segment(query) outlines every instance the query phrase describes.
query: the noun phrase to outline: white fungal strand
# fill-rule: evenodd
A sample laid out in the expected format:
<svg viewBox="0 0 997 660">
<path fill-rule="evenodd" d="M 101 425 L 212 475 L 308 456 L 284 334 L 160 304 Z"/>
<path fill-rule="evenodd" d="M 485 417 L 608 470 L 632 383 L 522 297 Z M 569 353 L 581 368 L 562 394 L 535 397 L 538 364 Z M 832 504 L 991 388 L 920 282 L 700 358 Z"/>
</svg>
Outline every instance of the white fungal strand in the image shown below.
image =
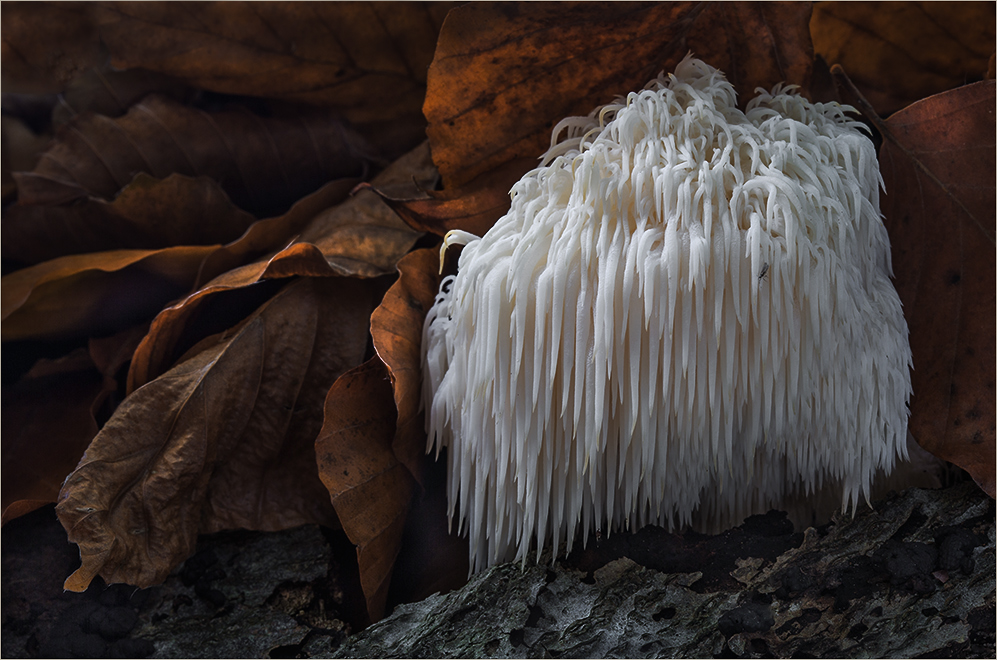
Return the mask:
<svg viewBox="0 0 997 660">
<path fill-rule="evenodd" d="M 469 536 L 473 570 L 525 555 L 545 543 L 570 551 L 579 534 L 656 524 L 716 531 L 805 495 L 834 491 L 846 509 L 867 498 L 876 470 L 888 472 L 905 452 L 911 357 L 900 300 L 892 284 L 888 236 L 879 214 L 880 175 L 873 145 L 840 105 L 812 103 L 780 85 L 738 110 L 734 90 L 720 71 L 689 57 L 673 73 L 585 117 L 559 122 L 544 162 L 512 187 L 512 208 L 481 239 L 464 233 L 448 236 L 446 243 L 465 243 L 456 275 L 445 279 L 424 328 L 424 397 L 430 450 L 447 447 L 450 513 Z"/>
</svg>

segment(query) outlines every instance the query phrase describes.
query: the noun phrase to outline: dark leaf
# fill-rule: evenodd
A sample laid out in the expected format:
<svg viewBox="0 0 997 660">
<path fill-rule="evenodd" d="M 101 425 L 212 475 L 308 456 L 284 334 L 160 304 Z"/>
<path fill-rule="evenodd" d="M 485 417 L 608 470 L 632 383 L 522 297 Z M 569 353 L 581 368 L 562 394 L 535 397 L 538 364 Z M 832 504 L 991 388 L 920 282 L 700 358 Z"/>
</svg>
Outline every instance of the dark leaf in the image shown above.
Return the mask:
<svg viewBox="0 0 997 660">
<path fill-rule="evenodd" d="M 321 3 L 299 2 L 218 3 L 106 2 L 95 12 L 102 37 L 120 68 L 140 67 L 164 73 L 201 88 L 224 93 L 261 96 L 321 104 L 338 108 L 353 122 L 392 120 L 407 112 L 418 112 L 425 91 L 425 72 L 431 60 L 438 31 L 451 3 Z"/>
<path fill-rule="evenodd" d="M 193 95 L 193 90 L 182 83 L 167 76 L 141 69 L 118 70 L 105 61 L 99 66 L 89 68 L 69 81 L 60 95 L 52 113 L 52 123 L 57 126 L 65 124 L 77 116 L 89 113 L 113 117 L 124 115 L 133 104 L 150 94 L 155 93 L 182 101 Z"/>
<path fill-rule="evenodd" d="M 416 486 L 409 470 L 397 458 L 391 447 L 395 429 L 391 386 L 386 368 L 376 357 L 340 377 L 328 392 L 322 429 L 315 444 L 319 473 L 329 493 L 344 531 L 356 546 L 360 575 L 370 617 L 374 622 L 383 616 L 393 567 L 400 548 L 406 518 Z"/>
<path fill-rule="evenodd" d="M 262 118 L 246 110 L 207 112 L 190 108 L 162 96 L 150 96 L 133 106 L 125 116 L 113 119 L 100 115 L 83 115 L 62 128 L 34 171 L 16 174 L 20 204 L 58 205 L 89 197 L 110 200 L 141 171 L 160 179 L 176 173 L 192 177 L 203 175 L 216 180 L 236 204 L 260 217 L 282 213 L 295 201 L 330 180 L 362 174 L 367 150 L 362 138 L 329 113 L 314 112 L 287 118 Z"/>
<path fill-rule="evenodd" d="M 563 117 L 584 114 L 622 94 L 639 89 L 662 70 L 669 71 L 689 51 L 727 74 L 745 103 L 758 85 L 769 87 L 783 80 L 807 87 L 813 55 L 809 34 L 810 5 L 806 3 L 473 3 L 451 10 L 442 30 L 429 74 L 424 110 L 435 161 L 448 188 L 460 186 L 512 159 L 538 157 L 549 147 L 552 126 Z"/>
<path fill-rule="evenodd" d="M 62 482 L 74 468 L 98 429 L 92 411 L 107 393 L 106 382 L 84 349 L 78 350 L 58 360 L 42 360 L 15 384 L 3 387 L 2 416 L 2 522 L 21 516 L 40 506 L 56 501 Z"/>
<path fill-rule="evenodd" d="M 995 45 L 995 7 L 993 3 L 965 2 L 903 2 L 879 3 L 833 1 L 816 3 L 811 24 L 814 48 L 828 63 L 842 65 L 879 114 L 886 115 L 920 99 L 982 78 Z"/>
<path fill-rule="evenodd" d="M 235 206 L 217 183 L 206 177 L 190 178 L 176 173 L 160 181 L 140 172 L 111 203 L 91 196 L 68 204 L 51 206 L 17 204 L 6 210 L 2 225 L 2 253 L 4 258 L 24 263 L 36 263 L 64 255 L 122 249 L 153 249 L 179 245 L 205 245 L 226 243 L 240 237 L 257 218 Z"/>
<path fill-rule="evenodd" d="M 431 232 L 443 236 L 452 229 L 462 229 L 476 235 L 483 235 L 511 206 L 509 190 L 524 174 L 538 164 L 533 158 L 512 160 L 458 188 L 431 192 L 419 198 L 399 199 L 390 197 L 380 190 L 373 188 L 395 212 L 410 226 L 419 231 Z"/>
<path fill-rule="evenodd" d="M 7 2 L 0 6 L 2 29 L 2 73 L 5 92 L 24 92 L 39 93 L 60 91 L 65 83 L 76 75 L 99 62 L 103 57 L 97 30 L 92 21 L 88 4 L 73 2 Z"/>
<path fill-rule="evenodd" d="M 925 449 L 967 470 L 993 498 L 995 490 L 995 344 L 997 308 L 995 286 L 995 185 L 995 82 L 986 80 L 925 99 L 897 113 L 887 121 L 880 161 L 886 189 L 883 210 L 891 237 L 896 283 L 908 322 L 914 363 L 910 431 Z"/>
<path fill-rule="evenodd" d="M 51 340 L 109 334 L 152 317 L 166 303 L 190 290 L 202 261 L 216 246 L 180 246 L 158 250 L 122 250 L 62 257 L 11 273 L 0 280 L 3 341 L 23 339 L 44 339 Z"/>
<path fill-rule="evenodd" d="M 79 544 L 83 565 L 66 581 L 66 589 L 82 591 L 98 573 L 108 582 L 125 582 L 142 588 L 162 581 L 173 567 L 192 553 L 197 534 L 237 528 L 273 531 L 307 523 L 335 524 L 336 518 L 315 468 L 314 440 L 322 424 L 322 400 L 335 378 L 362 360 L 367 340 L 367 320 L 378 296 L 371 282 L 347 278 L 322 278 L 296 280 L 233 330 L 205 341 L 189 357 L 161 377 L 130 395 L 93 441 L 76 470 L 65 481 L 56 510 L 72 541 Z"/>
</svg>

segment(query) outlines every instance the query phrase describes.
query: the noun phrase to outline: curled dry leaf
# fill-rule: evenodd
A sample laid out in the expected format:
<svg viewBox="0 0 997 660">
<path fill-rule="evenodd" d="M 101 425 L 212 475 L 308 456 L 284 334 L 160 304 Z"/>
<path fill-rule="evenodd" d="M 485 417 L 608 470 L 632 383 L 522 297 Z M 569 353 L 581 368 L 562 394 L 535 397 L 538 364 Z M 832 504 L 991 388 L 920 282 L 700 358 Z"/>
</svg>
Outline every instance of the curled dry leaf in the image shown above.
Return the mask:
<svg viewBox="0 0 997 660">
<path fill-rule="evenodd" d="M 398 264 L 399 278 L 386 293 L 384 299 L 371 316 L 371 333 L 376 351 L 390 374 L 397 417 L 391 449 L 421 484 L 422 480 L 423 459 L 426 451 L 426 437 L 421 409 L 421 348 L 423 323 L 427 312 L 432 305 L 439 287 L 439 248 L 426 248 L 409 253 Z"/>
<path fill-rule="evenodd" d="M 993 3 L 971 2 L 904 2 L 878 3 L 833 1 L 815 4 L 811 21 L 814 48 L 829 64 L 841 64 L 879 114 L 887 115 L 923 98 L 982 78 L 987 69 L 988 59 L 994 51 L 996 13 Z"/>
<path fill-rule="evenodd" d="M 925 99 L 893 115 L 887 122 L 880 159 L 886 191 L 882 207 L 891 238 L 896 284 L 908 322 L 914 363 L 910 431 L 926 450 L 967 470 L 992 498 L 995 493 L 995 317 L 997 310 L 995 287 L 995 147 L 995 82 L 986 80 Z"/>
<path fill-rule="evenodd" d="M 409 251 L 420 235 L 406 225 L 370 190 L 359 192 L 342 204 L 323 209 L 310 218 L 300 234 L 286 247 L 249 264 L 222 273 L 183 300 L 162 311 L 156 318 L 134 357 L 128 379 L 128 390 L 132 391 L 162 373 L 173 364 L 179 347 L 191 344 L 189 326 L 193 318 L 212 314 L 208 306 L 215 298 L 270 278 L 287 277 L 293 275 L 339 275 L 371 278 L 393 274 L 398 260 Z M 425 143 L 397 161 L 373 180 L 378 186 L 400 194 L 415 187 L 411 180 L 428 181 L 436 175 Z M 315 205 L 309 203 L 296 220 L 300 222 Z M 214 269 L 225 260 L 209 261 L 205 263 Z"/>
<path fill-rule="evenodd" d="M 86 3 L 64 2 L 13 2 L 0 6 L 3 28 L 1 61 L 4 91 L 38 93 L 60 91 L 69 79 L 99 62 L 103 55 L 97 30 L 91 19 L 90 8 Z"/>
<path fill-rule="evenodd" d="M 4 258 L 31 264 L 70 254 L 125 249 L 153 249 L 179 245 L 206 245 L 230 242 L 242 235 L 257 219 L 233 204 L 217 182 L 206 177 L 191 178 L 177 173 L 160 180 L 140 172 L 111 203 L 93 196 L 70 204 L 53 206 L 16 204 L 6 210 L 0 230 L 2 234 L 2 254 Z"/>
<path fill-rule="evenodd" d="M 362 175 L 367 150 L 363 138 L 328 113 L 307 113 L 289 118 L 261 118 L 246 110 L 209 112 L 187 107 L 167 97 L 151 96 L 133 106 L 125 116 L 115 119 L 97 115 L 82 116 L 61 129 L 33 172 L 15 174 L 20 204 L 59 205 L 90 197 L 111 199 L 141 171 L 160 179 L 176 173 L 192 177 L 203 175 L 218 181 L 234 203 L 260 217 L 282 213 L 295 201 L 331 179 Z"/>
<path fill-rule="evenodd" d="M 55 501 L 65 478 L 74 468 L 98 430 L 93 411 L 108 393 L 107 383 L 85 350 L 81 348 L 58 360 L 42 360 L 15 384 L 3 387 L 2 398 L 2 506 L 2 520 L 4 524 L 41 506 Z"/>
<path fill-rule="evenodd" d="M 199 3 L 180 5 L 163 2 L 102 2 L 95 14 L 102 36 L 119 68 L 141 67 L 173 76 L 199 88 L 233 94 L 254 95 L 335 106 L 353 122 L 390 121 L 405 113 L 418 113 L 425 89 L 425 71 L 431 60 L 437 34 L 451 3 Z"/>
<path fill-rule="evenodd" d="M 143 587 L 158 583 L 193 550 L 197 534 L 235 528 L 277 530 L 307 523 L 335 524 L 336 518 L 316 470 L 313 442 L 321 426 L 323 397 L 337 377 L 363 359 L 367 338 L 367 320 L 378 296 L 371 282 L 347 278 L 324 278 L 293 281 L 236 328 L 202 342 L 184 361 L 125 400 L 91 444 L 76 470 L 68 477 L 58 500 L 57 515 L 81 551 L 82 565 L 66 582 L 66 589 L 81 591 L 99 573 L 108 583 L 123 582 Z"/>
<path fill-rule="evenodd" d="M 383 190 L 373 189 L 409 226 L 418 231 L 430 232 L 443 236 L 452 229 L 462 229 L 476 235 L 482 235 L 509 209 L 511 204 L 509 192 L 513 184 L 536 164 L 535 159 L 514 159 L 462 186 L 441 191 L 431 191 L 418 198 L 401 199 L 390 197 Z"/>
<path fill-rule="evenodd" d="M 383 616 L 393 567 L 400 548 L 406 519 L 416 485 L 409 470 L 398 459 L 392 449 L 395 426 L 392 411 L 392 389 L 386 368 L 379 358 L 375 357 L 340 377 L 328 392 L 323 425 L 315 444 L 319 473 L 328 491 L 345 533 L 356 546 L 360 576 L 370 618 L 375 621 Z"/>
<path fill-rule="evenodd" d="M 689 51 L 723 71 L 747 101 L 755 87 L 786 81 L 807 87 L 813 55 L 809 34 L 810 5 L 805 3 L 472 3 L 452 10 L 445 21 L 429 73 L 424 109 L 434 158 L 447 188 L 458 187 L 514 158 L 536 158 L 548 148 L 553 125 L 565 116 L 584 115 L 620 94 L 638 90 L 662 70 L 669 71 Z"/>
<path fill-rule="evenodd" d="M 217 246 L 180 246 L 158 250 L 122 250 L 62 257 L 11 273 L 0 279 L 1 336 L 3 340 L 38 339 L 52 340 L 109 334 L 152 317 L 165 304 L 190 290 L 202 261 Z"/>
</svg>

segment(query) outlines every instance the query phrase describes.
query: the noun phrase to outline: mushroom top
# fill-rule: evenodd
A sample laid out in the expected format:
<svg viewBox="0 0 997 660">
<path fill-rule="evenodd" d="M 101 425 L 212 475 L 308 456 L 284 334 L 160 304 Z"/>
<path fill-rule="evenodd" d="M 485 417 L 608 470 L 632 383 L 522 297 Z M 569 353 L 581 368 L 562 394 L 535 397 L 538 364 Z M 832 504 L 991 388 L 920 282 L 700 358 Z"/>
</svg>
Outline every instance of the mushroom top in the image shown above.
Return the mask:
<svg viewBox="0 0 997 660">
<path fill-rule="evenodd" d="M 842 105 L 812 103 L 785 86 L 758 93 L 743 112 L 735 105 L 735 90 L 719 70 L 688 56 L 672 74 L 591 113 L 559 122 L 543 162 L 512 187 L 512 208 L 481 239 L 458 231 L 443 244 L 465 243 L 456 275 L 446 278 L 424 325 L 424 396 L 430 449 L 448 448 L 450 515 L 459 505 L 461 528 L 470 532 L 473 569 L 526 555 L 533 543 L 572 546 L 577 533 L 656 523 L 717 531 L 794 498 L 831 489 L 847 508 L 866 496 L 876 470 L 888 472 L 905 452 L 911 357 L 901 305 L 892 283 L 888 236 L 879 213 L 880 171 L 872 143 Z"/>
</svg>

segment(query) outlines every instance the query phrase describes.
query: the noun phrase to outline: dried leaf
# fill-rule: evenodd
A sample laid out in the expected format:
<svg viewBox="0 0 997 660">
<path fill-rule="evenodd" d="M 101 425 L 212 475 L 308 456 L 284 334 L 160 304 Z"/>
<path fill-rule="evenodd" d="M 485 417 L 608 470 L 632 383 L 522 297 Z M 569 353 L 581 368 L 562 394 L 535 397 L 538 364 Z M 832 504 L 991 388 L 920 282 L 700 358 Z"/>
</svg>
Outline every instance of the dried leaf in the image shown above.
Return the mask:
<svg viewBox="0 0 997 660">
<path fill-rule="evenodd" d="M 353 122 L 390 120 L 407 111 L 418 111 L 424 94 L 425 72 L 431 60 L 439 28 L 451 3 L 197 3 L 181 5 L 165 2 L 102 2 L 96 13 L 101 35 L 119 68 L 141 67 L 173 76 L 201 88 L 224 93 L 262 96 L 336 106 Z"/>
<path fill-rule="evenodd" d="M 988 59 L 994 51 L 996 17 L 994 3 L 964 2 L 903 2 L 877 3 L 832 1 L 817 3 L 814 8 L 811 26 L 815 51 L 831 64 L 840 63 L 880 115 L 886 115 L 927 96 L 981 79 L 987 68 Z"/>
<path fill-rule="evenodd" d="M 908 322 L 914 363 L 910 431 L 925 449 L 966 469 L 992 498 L 995 493 L 995 317 L 997 310 L 995 287 L 995 177 L 995 103 L 997 83 L 987 80 L 927 98 L 897 113 L 887 121 L 880 161 L 886 189 L 883 210 L 891 238 L 896 282 Z"/>
<path fill-rule="evenodd" d="M 443 236 L 452 229 L 461 229 L 481 237 L 502 216 L 507 212 L 511 204 L 510 189 L 524 174 L 537 165 L 535 159 L 515 159 L 493 170 L 458 188 L 441 191 L 432 191 L 420 198 L 402 199 L 390 197 L 384 191 L 372 188 L 410 227 L 419 231 L 431 232 Z"/>
<path fill-rule="evenodd" d="M 371 316 L 371 332 L 376 351 L 390 374 L 397 416 L 392 451 L 421 483 L 426 441 L 421 404 L 421 349 L 423 321 L 438 292 L 439 278 L 437 274 L 439 262 L 439 248 L 427 248 L 412 252 L 398 263 L 399 278 L 386 294 L 383 300 Z"/>
<path fill-rule="evenodd" d="M 2 129 L 0 133 L 0 140 L 2 144 L 2 192 L 5 204 L 7 199 L 16 189 L 11 173 L 15 171 L 30 170 L 35 166 L 41 154 L 47 146 L 50 136 L 35 134 L 26 123 L 14 116 L 10 116 L 5 113 L 0 118 Z"/>
<path fill-rule="evenodd" d="M 564 116 L 583 115 L 618 95 L 640 89 L 662 70 L 669 71 L 689 51 L 725 72 L 746 102 L 755 87 L 786 81 L 807 86 L 813 56 L 809 35 L 810 5 L 805 3 L 473 3 L 451 10 L 444 25 L 429 74 L 424 112 L 429 122 L 427 132 L 446 188 L 458 187 L 514 158 L 537 158 L 549 146 L 551 127 Z"/>
<path fill-rule="evenodd" d="M 312 113 L 286 118 L 262 118 L 244 110 L 207 112 L 187 107 L 163 96 L 150 96 L 132 107 L 126 115 L 113 119 L 99 115 L 83 115 L 58 131 L 53 143 L 33 172 L 15 174 L 21 204 L 59 205 L 90 196 L 110 200 L 141 171 L 160 179 L 176 173 L 192 177 L 203 175 L 218 181 L 235 204 L 261 217 L 283 213 L 295 201 L 330 180 L 363 174 L 365 146 L 362 138 L 329 113 Z"/>
<path fill-rule="evenodd" d="M 202 343 L 201 350 L 125 400 L 91 444 L 77 469 L 66 479 L 56 510 L 72 541 L 79 544 L 83 565 L 66 581 L 66 589 L 83 590 L 98 573 L 108 582 L 125 582 L 142 587 L 158 583 L 193 550 L 197 534 L 236 528 L 276 530 L 307 523 L 335 524 L 335 516 L 316 470 L 313 442 L 321 426 L 323 397 L 332 381 L 362 360 L 367 342 L 367 320 L 376 300 L 376 288 L 368 282 L 346 278 L 295 280 L 232 331 Z"/>
<path fill-rule="evenodd" d="M 31 264 L 70 254 L 125 249 L 153 249 L 179 245 L 206 245 L 230 242 L 239 237 L 256 221 L 255 217 L 235 206 L 217 183 L 206 177 L 190 178 L 176 173 L 160 181 L 140 172 L 111 203 L 92 196 L 69 204 L 52 206 L 16 204 L 6 210 L 2 225 L 2 254 L 4 258 Z"/>
<path fill-rule="evenodd" d="M 56 127 L 65 124 L 77 116 L 89 113 L 113 117 L 124 115 L 132 105 L 147 95 L 156 93 L 182 102 L 193 94 L 193 90 L 182 83 L 165 75 L 141 69 L 118 70 L 108 62 L 104 62 L 99 66 L 91 67 L 67 82 L 52 113 L 52 122 Z"/>
<path fill-rule="evenodd" d="M 254 262 L 223 273 L 183 300 L 161 312 L 154 321 L 147 336 L 135 354 L 128 380 L 129 392 L 153 379 L 170 367 L 183 346 L 188 346 L 200 338 L 191 338 L 189 327 L 194 317 L 211 315 L 207 307 L 217 298 L 267 279 L 301 275 L 341 275 L 371 278 L 393 274 L 398 260 L 411 249 L 420 235 L 408 227 L 371 191 L 361 191 L 345 202 L 317 213 L 291 244 Z M 378 186 L 398 194 L 415 188 L 411 178 L 424 181 L 436 175 L 425 144 L 397 161 L 373 180 Z"/>
<path fill-rule="evenodd" d="M 242 236 L 211 254 L 204 262 L 198 278 L 198 288 L 223 273 L 260 257 L 288 244 L 304 227 L 320 213 L 343 202 L 358 183 L 358 179 L 337 179 L 324 185 L 313 193 L 297 201 L 286 214 L 257 221 Z"/>
<path fill-rule="evenodd" d="M 5 275 L 0 281 L 3 341 L 32 338 L 50 340 L 108 334 L 150 318 L 169 301 L 189 291 L 203 260 L 216 246 L 180 246 L 158 250 L 123 250 L 62 257 Z"/>
<path fill-rule="evenodd" d="M 324 423 L 315 444 L 319 473 L 329 493 L 344 531 L 356 546 L 361 581 L 371 619 L 375 621 L 383 616 L 394 563 L 400 549 L 406 518 L 416 486 L 409 470 L 398 459 L 392 449 L 394 426 L 391 385 L 384 364 L 376 357 L 340 377 L 331 388 L 326 399 Z"/>
<path fill-rule="evenodd" d="M 74 468 L 98 430 L 92 411 L 107 393 L 105 380 L 95 367 L 85 349 L 80 349 L 60 359 L 39 361 L 32 370 L 13 385 L 2 388 L 2 506 L 2 524 L 42 506 L 55 501 L 65 478 Z"/>
<path fill-rule="evenodd" d="M 65 83 L 80 72 L 98 63 L 102 56 L 99 36 L 90 16 L 90 8 L 86 3 L 68 2 L 10 2 L 0 5 L 2 29 L 2 73 L 5 92 L 22 92 L 39 93 L 60 91 Z"/>
</svg>

